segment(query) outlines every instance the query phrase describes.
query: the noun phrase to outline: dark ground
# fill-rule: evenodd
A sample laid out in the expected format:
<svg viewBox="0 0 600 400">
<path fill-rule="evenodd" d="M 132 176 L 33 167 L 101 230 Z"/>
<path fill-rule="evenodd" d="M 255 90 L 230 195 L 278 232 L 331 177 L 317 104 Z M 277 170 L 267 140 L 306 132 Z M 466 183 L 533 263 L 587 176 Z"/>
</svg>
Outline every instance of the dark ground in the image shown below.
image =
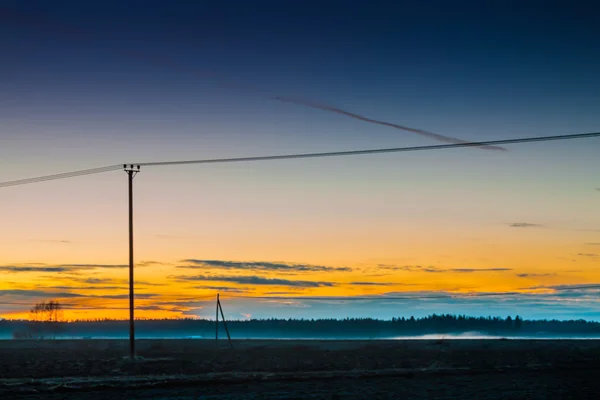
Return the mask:
<svg viewBox="0 0 600 400">
<path fill-rule="evenodd" d="M 582 372 L 578 371 L 565 371 L 559 374 L 527 372 L 493 373 L 477 375 L 449 375 L 435 376 L 365 379 L 343 379 L 302 382 L 278 382 L 222 385 L 130 390 L 110 390 L 86 392 L 84 397 L 91 400 L 108 399 L 120 400 L 131 399 L 203 399 L 207 400 L 294 399 L 344 400 L 375 399 L 558 399 L 597 399 L 600 393 L 599 370 Z M 25 398 L 54 400 L 59 399 L 75 400 L 82 398 L 82 393 L 62 393 L 52 395 L 42 394 Z"/>
<path fill-rule="evenodd" d="M 0 398 L 69 399 L 128 399 L 132 398 L 181 399 L 382 399 L 408 398 L 423 399 L 573 399 L 600 398 L 600 341 L 497 340 L 397 341 L 235 341 L 233 350 L 226 348 L 224 343 L 216 350 L 214 341 L 188 340 L 151 340 L 138 342 L 139 360 L 132 362 L 127 359 L 127 341 L 111 340 L 75 341 L 0 341 Z"/>
</svg>

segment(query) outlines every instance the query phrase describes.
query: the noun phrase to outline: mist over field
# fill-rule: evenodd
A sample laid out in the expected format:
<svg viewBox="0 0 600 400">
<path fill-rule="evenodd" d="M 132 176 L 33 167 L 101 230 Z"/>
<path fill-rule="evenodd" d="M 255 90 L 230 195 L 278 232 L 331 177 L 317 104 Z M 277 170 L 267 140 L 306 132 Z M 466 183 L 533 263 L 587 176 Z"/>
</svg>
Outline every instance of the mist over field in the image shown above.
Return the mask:
<svg viewBox="0 0 600 400">
<path fill-rule="evenodd" d="M 362 319 L 297 319 L 233 320 L 226 323 L 232 339 L 325 339 L 329 340 L 350 339 L 497 339 L 503 338 L 568 339 L 587 339 L 600 338 L 600 323 L 581 320 L 562 321 L 554 320 L 524 320 L 519 317 L 472 317 L 435 314 L 424 318 L 394 318 L 390 320 Z M 37 323 L 19 320 L 0 321 L 0 339 L 34 339 L 38 338 L 77 339 L 123 339 L 129 336 L 129 322 L 124 320 L 84 321 L 48 323 Z M 186 338 L 215 339 L 215 320 L 197 319 L 181 319 L 179 320 L 136 320 L 136 337 L 143 339 L 181 339 Z M 219 338 L 226 339 L 226 332 L 222 320 L 219 324 Z"/>
</svg>

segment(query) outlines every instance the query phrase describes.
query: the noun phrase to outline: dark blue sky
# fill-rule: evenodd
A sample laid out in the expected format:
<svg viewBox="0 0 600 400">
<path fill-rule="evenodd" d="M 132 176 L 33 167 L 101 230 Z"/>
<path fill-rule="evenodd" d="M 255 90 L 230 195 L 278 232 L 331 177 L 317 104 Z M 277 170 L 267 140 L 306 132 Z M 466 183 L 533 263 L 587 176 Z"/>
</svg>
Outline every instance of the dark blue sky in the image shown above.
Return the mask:
<svg viewBox="0 0 600 400">
<path fill-rule="evenodd" d="M 234 115 L 250 123 L 274 118 L 293 126 L 298 122 L 292 114 L 286 122 L 286 113 L 298 113 L 325 122 L 338 120 L 340 130 L 357 125 L 357 121 L 339 121 L 344 118 L 313 110 L 294 110 L 294 106 L 263 105 L 269 95 L 292 95 L 320 101 L 373 117 L 473 139 L 488 136 L 517 136 L 553 128 L 560 132 L 591 129 L 597 122 L 596 113 L 600 98 L 600 64 L 597 7 L 591 2 L 526 1 L 522 2 L 429 1 L 419 2 L 209 2 L 167 1 L 89 2 L 3 1 L 1 32 L 3 53 L 2 86 L 3 117 L 33 112 L 59 114 L 66 110 L 103 116 L 118 114 L 126 108 L 132 114 L 152 115 L 159 111 L 181 118 L 186 115 Z M 389 132 L 379 127 L 372 133 L 386 138 Z"/>
</svg>

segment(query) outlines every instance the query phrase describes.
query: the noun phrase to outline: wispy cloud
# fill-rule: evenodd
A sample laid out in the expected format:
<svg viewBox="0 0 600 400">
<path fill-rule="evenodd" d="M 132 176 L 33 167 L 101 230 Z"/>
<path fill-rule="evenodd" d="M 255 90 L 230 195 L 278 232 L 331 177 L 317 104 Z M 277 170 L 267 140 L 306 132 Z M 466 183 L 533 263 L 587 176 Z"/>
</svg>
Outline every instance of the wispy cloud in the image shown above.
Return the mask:
<svg viewBox="0 0 600 400">
<path fill-rule="evenodd" d="M 400 284 L 393 283 L 375 282 L 351 282 L 350 285 L 365 286 L 395 286 Z"/>
<path fill-rule="evenodd" d="M 91 277 L 93 278 L 89 278 L 75 279 L 80 282 L 85 283 L 92 285 L 101 284 L 112 283 L 116 281 L 114 279 L 104 278 L 97 278 Z"/>
<path fill-rule="evenodd" d="M 590 284 L 569 284 L 550 286 L 548 287 L 556 290 L 587 290 L 591 289 L 595 290 L 600 289 L 600 283 L 594 283 Z"/>
<path fill-rule="evenodd" d="M 525 288 L 526 289 L 532 290 L 547 289 L 559 292 L 562 291 L 579 291 L 577 292 L 586 291 L 592 291 L 596 292 L 596 291 L 600 290 L 600 283 L 587 283 L 583 284 L 570 284 L 548 285 L 542 285 Z"/>
<path fill-rule="evenodd" d="M 118 299 L 126 299 L 130 297 L 128 293 L 121 294 L 91 295 L 72 292 L 58 292 L 51 289 L 62 288 L 69 290 L 73 290 L 74 288 L 66 286 L 58 286 L 53 288 L 49 287 L 34 289 L 8 289 L 0 290 L 0 296 L 9 296 L 25 298 L 73 298 Z M 159 294 L 149 293 L 139 293 L 134 296 L 138 299 L 150 299 L 161 296 Z"/>
<path fill-rule="evenodd" d="M 104 285 L 94 286 L 68 286 L 64 285 L 62 286 L 39 286 L 39 289 L 60 290 L 82 290 L 86 291 L 89 290 L 124 290 L 128 287 L 124 285 L 122 286 L 108 286 Z"/>
<path fill-rule="evenodd" d="M 187 259 L 180 262 L 188 264 L 179 266 L 176 268 L 201 269 L 211 268 L 224 269 L 251 270 L 256 271 L 269 271 L 292 272 L 348 272 L 353 269 L 346 267 L 334 267 L 317 265 L 279 262 L 251 261 L 244 262 L 238 261 L 212 260 Z"/>
<path fill-rule="evenodd" d="M 68 272 L 72 269 L 60 266 L 26 266 L 4 265 L 0 266 L 0 271 L 7 272 L 17 273 L 22 272 L 55 272 L 57 273 Z"/>
<path fill-rule="evenodd" d="M 555 276 L 557 275 L 553 273 L 519 273 L 521 274 L 516 274 L 517 277 L 524 278 L 542 277 Z"/>
<path fill-rule="evenodd" d="M 92 286 L 102 284 L 125 285 L 129 283 L 128 279 L 101 278 L 94 277 L 76 276 L 67 278 L 72 282 L 89 285 Z M 153 282 L 149 282 L 135 279 L 135 286 L 165 286 L 167 283 Z M 51 276 L 46 276 L 46 278 L 54 278 Z"/>
<path fill-rule="evenodd" d="M 145 267 L 163 265 L 168 265 L 164 263 L 156 261 L 141 261 L 135 264 L 138 267 Z"/>
<path fill-rule="evenodd" d="M 454 268 L 456 269 L 452 269 L 448 270 L 448 271 L 460 273 L 464 273 L 485 272 L 495 272 L 512 271 L 512 268 Z"/>
<path fill-rule="evenodd" d="M 93 269 L 97 268 L 108 269 L 113 269 L 128 268 L 129 266 L 130 265 L 122 264 L 64 264 L 63 267 L 78 269 Z"/>
<path fill-rule="evenodd" d="M 221 286 L 194 286 L 195 289 L 199 289 L 210 290 L 225 292 L 234 293 L 247 293 L 251 291 L 249 290 L 244 288 L 240 288 Z"/>
<path fill-rule="evenodd" d="M 388 122 L 371 118 L 326 104 L 313 101 L 296 98 L 281 96 L 276 96 L 271 99 L 279 101 L 308 107 L 338 114 L 347 117 L 369 123 L 388 127 L 417 134 L 426 137 L 445 143 L 456 144 L 461 144 L 468 143 L 468 141 L 423 130 L 402 125 Z M 506 151 L 504 147 L 486 145 L 476 146 L 488 150 L 493 150 Z"/>
<path fill-rule="evenodd" d="M 140 281 L 136 280 L 135 283 L 136 286 L 165 286 L 168 284 L 164 283 L 156 282 Z"/>
<path fill-rule="evenodd" d="M 136 293 L 135 296 L 136 299 L 151 299 L 156 298 L 161 296 L 160 294 L 150 293 Z M 115 299 L 127 299 L 129 298 L 129 294 L 122 294 L 118 295 L 109 295 L 93 296 L 98 298 Z"/>
<path fill-rule="evenodd" d="M 542 227 L 542 225 L 540 224 L 531 223 L 521 222 L 515 222 L 517 223 L 513 223 L 509 224 L 510 227 L 517 228 L 531 228 Z"/>
<path fill-rule="evenodd" d="M 586 245 L 591 246 L 600 246 L 600 243 L 586 243 Z"/>
<path fill-rule="evenodd" d="M 0 272 L 24 273 L 31 272 L 65 273 L 74 273 L 77 271 L 84 271 L 96 269 L 115 269 L 128 268 L 128 265 L 124 264 L 53 264 L 31 263 L 29 264 L 0 265 Z M 141 267 L 145 265 L 137 265 Z"/>
<path fill-rule="evenodd" d="M 67 298 L 82 297 L 86 297 L 80 294 L 67 292 L 58 292 L 43 290 L 19 289 L 5 289 L 0 291 L 0 296 L 7 296 L 30 297 L 38 298 L 46 297 Z"/>
<path fill-rule="evenodd" d="M 382 269 L 398 271 L 416 271 L 430 273 L 465 273 L 488 272 L 496 272 L 511 271 L 513 268 L 442 268 L 434 266 L 407 265 L 403 266 L 396 266 L 384 265 L 377 268 Z"/>
<path fill-rule="evenodd" d="M 297 295 L 300 293 L 297 291 L 271 291 L 263 293 L 266 295 L 275 295 L 279 296 L 284 295 Z M 303 290 L 301 289 L 290 289 L 293 290 Z"/>
<path fill-rule="evenodd" d="M 248 285 L 264 285 L 279 286 L 302 287 L 310 287 L 314 288 L 319 287 L 330 287 L 336 285 L 331 282 L 305 281 L 303 280 L 292 280 L 273 278 L 267 278 L 256 276 L 208 276 L 201 275 L 197 276 L 178 276 L 174 278 L 180 281 L 204 281 L 227 282 Z"/>
<path fill-rule="evenodd" d="M 379 265 L 377 269 L 396 271 L 420 271 L 436 273 L 439 272 L 443 272 L 445 271 L 437 267 L 433 266 L 409 265 L 403 265 L 399 266 L 393 265 Z"/>
</svg>

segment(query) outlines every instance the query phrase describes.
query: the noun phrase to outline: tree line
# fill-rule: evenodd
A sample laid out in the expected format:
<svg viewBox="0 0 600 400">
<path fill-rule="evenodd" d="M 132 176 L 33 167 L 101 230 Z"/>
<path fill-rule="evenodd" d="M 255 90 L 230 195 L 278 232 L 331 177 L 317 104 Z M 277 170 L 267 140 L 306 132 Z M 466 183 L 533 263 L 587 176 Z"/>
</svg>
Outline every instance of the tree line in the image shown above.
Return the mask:
<svg viewBox="0 0 600 400">
<path fill-rule="evenodd" d="M 366 318 L 322 319 L 261 319 L 233 320 L 226 322 L 233 337 L 258 338 L 325 338 L 329 337 L 350 338 L 389 338 L 393 337 L 432 334 L 456 334 L 470 332 L 487 335 L 502 336 L 524 336 L 581 335 L 600 336 L 600 323 L 586 320 L 524 320 L 520 316 L 496 317 L 472 317 L 464 315 L 440 314 L 433 314 L 420 318 L 402 316 L 386 320 Z M 63 336 L 90 337 L 100 336 L 125 337 L 128 332 L 128 320 L 95 320 L 64 322 L 59 321 L 60 311 L 41 311 L 45 319 L 34 321 L 0 321 L 0 332 L 12 331 L 15 338 L 34 338 L 38 336 Z M 214 320 L 198 319 L 149 319 L 136 321 L 136 332 L 141 337 L 181 337 L 185 336 L 214 337 L 215 325 Z M 34 332 L 30 335 L 15 335 L 14 332 Z"/>
</svg>

